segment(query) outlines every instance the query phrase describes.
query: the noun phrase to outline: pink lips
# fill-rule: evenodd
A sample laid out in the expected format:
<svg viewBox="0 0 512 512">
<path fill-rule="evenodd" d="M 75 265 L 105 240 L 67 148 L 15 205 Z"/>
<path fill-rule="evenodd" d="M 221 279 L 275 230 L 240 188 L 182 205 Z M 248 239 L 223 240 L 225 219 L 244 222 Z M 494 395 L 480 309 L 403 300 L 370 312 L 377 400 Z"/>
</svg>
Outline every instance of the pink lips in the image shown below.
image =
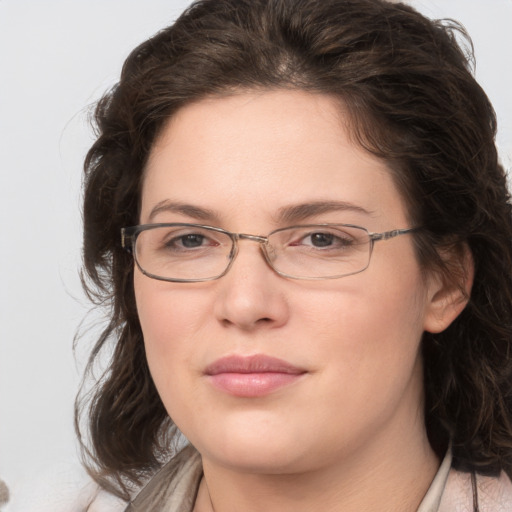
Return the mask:
<svg viewBox="0 0 512 512">
<path fill-rule="evenodd" d="M 282 387 L 297 381 L 306 371 L 282 360 L 264 355 L 254 355 L 252 356 L 230 356 L 222 358 L 209 365 L 204 372 L 213 386 L 222 391 L 235 396 L 251 398 L 264 396 Z"/>
</svg>

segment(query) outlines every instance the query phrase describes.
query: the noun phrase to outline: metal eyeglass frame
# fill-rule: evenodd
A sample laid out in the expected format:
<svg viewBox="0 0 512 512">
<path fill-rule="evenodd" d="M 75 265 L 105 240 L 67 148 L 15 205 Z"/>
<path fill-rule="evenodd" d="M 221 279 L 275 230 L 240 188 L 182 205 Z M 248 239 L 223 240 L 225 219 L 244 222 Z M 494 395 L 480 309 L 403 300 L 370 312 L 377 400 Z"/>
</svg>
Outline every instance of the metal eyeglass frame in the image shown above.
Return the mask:
<svg viewBox="0 0 512 512">
<path fill-rule="evenodd" d="M 206 225 L 191 223 L 153 223 L 121 228 L 121 247 L 132 255 L 137 266 L 144 275 L 150 278 L 163 281 L 184 283 L 195 282 L 203 282 L 217 280 L 228 273 L 238 253 L 238 240 L 250 240 L 260 244 L 265 259 L 272 270 L 282 277 L 300 280 L 320 280 L 337 279 L 360 273 L 367 269 L 369 265 L 375 242 L 387 240 L 416 231 L 418 227 L 399 229 L 378 233 L 369 232 L 366 228 L 350 224 L 330 223 L 308 224 L 295 225 L 277 229 L 264 236 L 241 233 L 233 233 L 222 228 Z M 366 232 L 369 238 L 369 251 L 368 262 L 365 267 L 360 270 L 341 275 L 322 277 L 306 277 L 290 275 L 280 271 L 274 267 L 268 252 L 268 247 L 273 247 L 268 243 L 268 238 L 275 233 L 285 230 L 304 227 L 312 228 L 317 227 L 345 227 L 358 229 Z M 135 248 L 137 237 L 141 232 L 161 227 L 189 227 L 210 230 L 228 235 L 232 242 L 232 246 L 229 256 L 229 263 L 223 272 L 213 277 L 193 279 L 167 278 L 150 273 L 143 269 L 137 259 Z"/>
</svg>

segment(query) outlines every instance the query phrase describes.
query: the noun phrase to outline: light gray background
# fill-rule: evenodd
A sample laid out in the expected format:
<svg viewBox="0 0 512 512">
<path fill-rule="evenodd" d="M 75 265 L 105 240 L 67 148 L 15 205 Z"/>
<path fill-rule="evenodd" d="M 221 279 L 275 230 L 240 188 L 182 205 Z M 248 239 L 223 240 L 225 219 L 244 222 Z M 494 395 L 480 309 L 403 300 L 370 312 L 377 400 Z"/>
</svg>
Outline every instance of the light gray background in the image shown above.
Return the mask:
<svg viewBox="0 0 512 512">
<path fill-rule="evenodd" d="M 9 483 L 13 494 L 51 465 L 77 460 L 72 418 L 73 402 L 88 345 L 83 340 L 75 358 L 72 351 L 73 337 L 89 306 L 81 291 L 78 273 L 80 262 L 80 184 L 82 159 L 94 138 L 87 122 L 90 107 L 103 91 L 115 83 L 124 59 L 134 46 L 173 21 L 189 2 L 185 0 L 46 0 L 0 0 L 0 316 L 0 477 Z M 413 0 L 412 4 L 431 17 L 451 17 L 462 21 L 472 36 L 476 47 L 477 77 L 493 102 L 498 114 L 499 126 L 498 146 L 505 166 L 510 170 L 512 159 L 512 0 Z"/>
</svg>

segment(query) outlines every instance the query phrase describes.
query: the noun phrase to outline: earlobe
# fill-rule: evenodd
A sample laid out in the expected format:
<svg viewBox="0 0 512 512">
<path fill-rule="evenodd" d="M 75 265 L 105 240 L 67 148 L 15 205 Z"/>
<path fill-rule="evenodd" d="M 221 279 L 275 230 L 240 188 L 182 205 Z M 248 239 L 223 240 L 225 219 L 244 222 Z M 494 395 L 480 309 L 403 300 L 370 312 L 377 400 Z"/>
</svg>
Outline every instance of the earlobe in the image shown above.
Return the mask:
<svg viewBox="0 0 512 512">
<path fill-rule="evenodd" d="M 428 302 L 424 322 L 424 330 L 431 333 L 438 333 L 443 331 L 453 322 L 466 306 L 469 300 L 474 277 L 474 261 L 469 247 L 465 244 L 461 247 L 455 248 L 441 255 L 449 272 L 444 273 L 438 271 L 429 275 L 428 296 Z"/>
</svg>

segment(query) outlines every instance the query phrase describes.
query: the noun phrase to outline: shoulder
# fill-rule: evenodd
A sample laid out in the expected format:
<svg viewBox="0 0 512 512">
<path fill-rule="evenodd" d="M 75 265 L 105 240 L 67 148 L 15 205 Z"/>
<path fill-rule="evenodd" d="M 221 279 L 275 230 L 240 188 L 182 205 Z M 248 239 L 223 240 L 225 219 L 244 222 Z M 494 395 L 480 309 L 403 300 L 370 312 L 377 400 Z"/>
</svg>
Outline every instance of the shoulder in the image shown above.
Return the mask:
<svg viewBox="0 0 512 512">
<path fill-rule="evenodd" d="M 481 512 L 510 512 L 512 509 L 512 483 L 509 477 L 503 471 L 499 476 L 495 477 L 476 475 L 476 491 L 478 498 L 478 510 Z M 474 487 L 470 473 L 463 472 L 452 469 L 449 474 L 438 512 L 473 512 L 474 508 L 473 498 L 474 494 Z"/>
<path fill-rule="evenodd" d="M 150 510 L 154 512 L 166 511 L 171 512 L 185 512 L 193 509 L 196 494 L 202 475 L 202 466 L 200 454 L 189 444 L 177 454 L 154 476 L 131 502 L 125 512 L 146 512 Z"/>
<path fill-rule="evenodd" d="M 482 511 L 490 511 L 503 512 L 512 510 L 512 483 L 509 477 L 503 472 L 502 472 L 499 477 L 477 477 L 478 487 L 478 492 L 480 507 Z"/>
<path fill-rule="evenodd" d="M 202 475 L 202 468 L 201 459 L 197 451 L 189 445 L 179 452 L 152 477 L 147 482 L 145 486 L 128 503 L 103 490 L 98 489 L 93 499 L 85 509 L 76 510 L 78 512 L 146 512 L 173 511 L 184 512 L 193 509 L 193 504 L 199 482 Z"/>
<path fill-rule="evenodd" d="M 95 497 L 89 506 L 87 507 L 86 512 L 123 512 L 126 508 L 128 504 L 124 501 L 117 497 L 103 490 L 99 490 Z"/>
</svg>

